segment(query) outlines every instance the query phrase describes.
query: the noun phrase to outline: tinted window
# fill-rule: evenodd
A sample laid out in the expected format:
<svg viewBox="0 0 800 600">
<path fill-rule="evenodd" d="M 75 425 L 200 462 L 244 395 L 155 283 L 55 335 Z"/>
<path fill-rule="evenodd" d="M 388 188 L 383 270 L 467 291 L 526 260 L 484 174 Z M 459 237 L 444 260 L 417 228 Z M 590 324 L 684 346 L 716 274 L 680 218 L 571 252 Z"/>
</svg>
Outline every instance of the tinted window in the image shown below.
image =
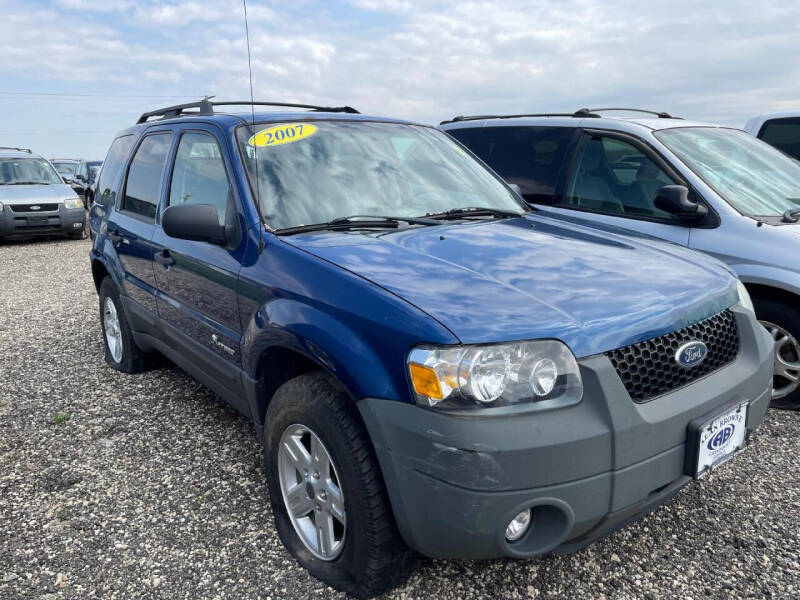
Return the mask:
<svg viewBox="0 0 800 600">
<path fill-rule="evenodd" d="M 171 134 L 156 134 L 145 137 L 135 154 L 130 166 L 126 183 L 123 210 L 143 216 L 150 220 L 154 220 L 159 199 L 164 167 L 171 140 Z"/>
<path fill-rule="evenodd" d="M 112 188 L 129 153 L 131 146 L 135 139 L 133 135 L 127 135 L 116 138 L 112 144 L 104 161 L 97 187 L 96 202 L 101 204 L 105 204 L 114 199 L 116 193 Z"/>
<path fill-rule="evenodd" d="M 175 160 L 171 181 L 169 200 L 169 205 L 186 204 L 210 204 L 216 208 L 221 225 L 226 222 L 226 212 L 231 201 L 230 188 L 224 163 L 218 143 L 211 134 L 192 132 L 183 135 L 180 140 Z"/>
<path fill-rule="evenodd" d="M 767 121 L 758 136 L 766 142 L 794 158 L 800 160 L 800 118 L 787 118 Z"/>
<path fill-rule="evenodd" d="M 659 166 L 637 147 L 625 141 L 608 137 L 587 137 L 581 147 L 563 203 L 587 210 L 621 214 L 625 216 L 676 220 L 675 216 L 655 208 L 654 201 L 658 188 L 676 183 Z"/>
<path fill-rule="evenodd" d="M 557 183 L 570 141 L 576 130 L 572 128 L 560 127 L 486 127 L 478 129 L 459 129 L 448 132 L 468 146 L 471 150 L 507 181 L 518 185 L 524 198 L 530 202 L 553 203 Z"/>
</svg>

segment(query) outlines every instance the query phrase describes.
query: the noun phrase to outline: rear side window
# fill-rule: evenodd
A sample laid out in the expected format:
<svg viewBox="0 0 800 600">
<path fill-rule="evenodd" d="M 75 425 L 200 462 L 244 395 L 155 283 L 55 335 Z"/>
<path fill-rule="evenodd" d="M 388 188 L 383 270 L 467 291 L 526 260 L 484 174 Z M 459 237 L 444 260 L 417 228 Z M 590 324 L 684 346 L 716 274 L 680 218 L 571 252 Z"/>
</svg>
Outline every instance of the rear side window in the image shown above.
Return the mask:
<svg viewBox="0 0 800 600">
<path fill-rule="evenodd" d="M 112 188 L 130 151 L 132 145 L 135 139 L 134 135 L 127 135 L 116 138 L 109 149 L 103 165 L 98 183 L 95 201 L 104 205 L 115 199 L 115 192 Z"/>
<path fill-rule="evenodd" d="M 774 119 L 766 122 L 760 132 L 758 137 L 769 144 L 795 159 L 800 160 L 800 117 L 796 118 Z"/>
<path fill-rule="evenodd" d="M 169 198 L 169 205 L 190 204 L 208 204 L 215 207 L 221 225 L 226 223 L 228 210 L 231 205 L 231 192 L 223 158 L 216 138 L 206 133 L 190 132 L 182 135 L 179 143 L 172 173 Z"/>
<path fill-rule="evenodd" d="M 146 136 L 136 152 L 129 168 L 125 189 L 125 195 L 122 210 L 139 215 L 154 222 L 157 207 L 159 200 L 164 169 L 172 137 L 172 133 L 160 133 Z"/>
<path fill-rule="evenodd" d="M 576 131 L 574 128 L 560 127 L 526 127 L 506 126 L 504 127 L 485 127 L 477 129 L 458 129 L 447 132 L 461 141 L 509 183 L 518 184 L 523 197 L 530 202 L 554 204 L 556 188 L 570 142 Z"/>
</svg>

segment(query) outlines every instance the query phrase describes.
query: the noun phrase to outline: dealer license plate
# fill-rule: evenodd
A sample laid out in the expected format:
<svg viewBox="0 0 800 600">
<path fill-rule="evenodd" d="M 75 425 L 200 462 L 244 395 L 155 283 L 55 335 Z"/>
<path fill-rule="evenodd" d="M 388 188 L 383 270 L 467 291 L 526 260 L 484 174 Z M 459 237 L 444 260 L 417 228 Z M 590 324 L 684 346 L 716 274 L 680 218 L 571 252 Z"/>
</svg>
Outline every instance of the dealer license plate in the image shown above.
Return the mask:
<svg viewBox="0 0 800 600">
<path fill-rule="evenodd" d="M 700 478 L 729 460 L 745 448 L 747 408 L 748 403 L 744 402 L 725 411 L 703 424 L 699 429 L 696 471 L 696 477 Z"/>
</svg>

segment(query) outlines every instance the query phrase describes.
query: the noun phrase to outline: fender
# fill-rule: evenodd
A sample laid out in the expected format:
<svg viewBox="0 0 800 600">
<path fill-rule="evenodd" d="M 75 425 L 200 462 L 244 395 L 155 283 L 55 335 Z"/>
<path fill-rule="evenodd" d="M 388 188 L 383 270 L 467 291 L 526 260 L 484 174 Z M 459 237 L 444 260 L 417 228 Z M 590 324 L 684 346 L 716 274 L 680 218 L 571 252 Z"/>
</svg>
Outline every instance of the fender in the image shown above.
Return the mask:
<svg viewBox="0 0 800 600">
<path fill-rule="evenodd" d="M 256 310 L 244 329 L 242 341 L 242 361 L 244 373 L 255 379 L 259 360 L 265 351 L 277 347 L 287 348 L 303 355 L 318 364 L 338 380 L 355 399 L 370 396 L 391 399 L 407 399 L 406 389 L 399 389 L 396 374 L 390 374 L 376 352 L 345 324 L 319 309 L 292 299 L 274 299 Z M 405 379 L 401 385 L 405 386 Z"/>
<path fill-rule="evenodd" d="M 770 266 L 755 264 L 730 264 L 731 268 L 735 271 L 737 275 L 745 284 L 750 283 L 776 288 L 795 295 L 800 296 L 800 274 L 789 270 Z"/>
</svg>

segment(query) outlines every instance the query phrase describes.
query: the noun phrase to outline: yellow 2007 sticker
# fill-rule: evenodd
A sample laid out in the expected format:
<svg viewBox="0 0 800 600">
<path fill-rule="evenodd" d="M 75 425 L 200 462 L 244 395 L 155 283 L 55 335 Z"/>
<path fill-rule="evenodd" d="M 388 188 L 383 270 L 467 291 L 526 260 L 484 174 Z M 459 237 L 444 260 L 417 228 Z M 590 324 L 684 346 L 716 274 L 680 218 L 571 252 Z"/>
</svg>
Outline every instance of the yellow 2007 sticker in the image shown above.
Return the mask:
<svg viewBox="0 0 800 600">
<path fill-rule="evenodd" d="M 317 132 L 317 126 L 307 123 L 288 123 L 273 126 L 259 132 L 250 138 L 249 145 L 257 147 L 270 147 L 295 142 L 309 137 L 313 135 Z"/>
</svg>

